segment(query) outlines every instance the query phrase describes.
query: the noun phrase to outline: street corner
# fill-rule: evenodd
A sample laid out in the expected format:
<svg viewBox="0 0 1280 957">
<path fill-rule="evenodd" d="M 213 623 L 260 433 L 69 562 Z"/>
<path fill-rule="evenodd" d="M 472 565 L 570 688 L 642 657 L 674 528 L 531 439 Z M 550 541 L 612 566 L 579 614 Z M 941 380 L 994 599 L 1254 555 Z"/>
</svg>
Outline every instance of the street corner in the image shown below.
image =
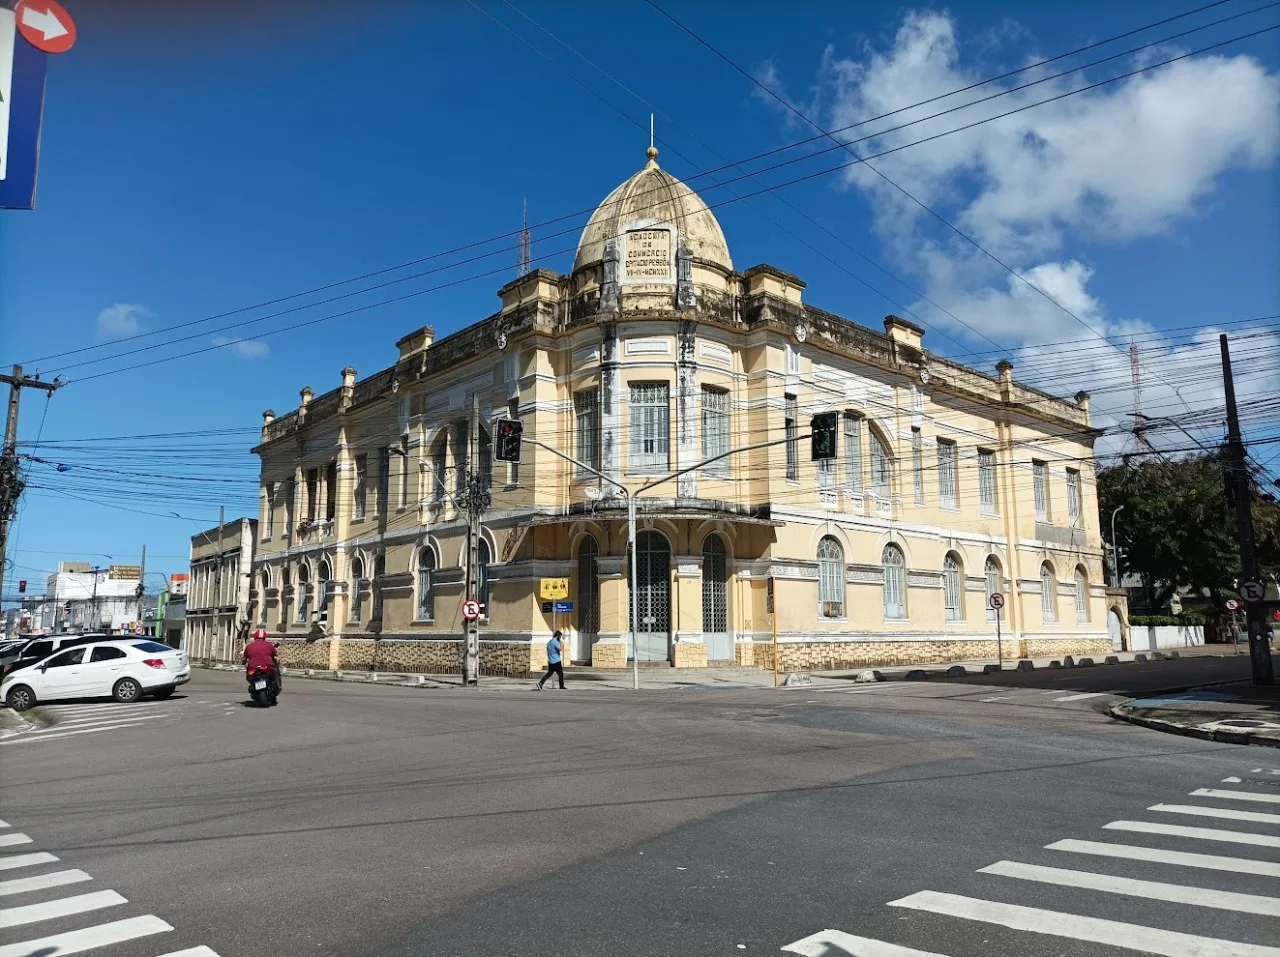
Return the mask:
<svg viewBox="0 0 1280 957">
<path fill-rule="evenodd" d="M 1177 693 L 1132 699 L 1112 706 L 1108 711 L 1113 718 L 1164 732 L 1219 742 L 1280 747 L 1280 697 L 1274 688 L 1236 687 L 1228 686 L 1223 688 L 1190 690 Z"/>
<path fill-rule="evenodd" d="M 32 715 L 15 712 L 7 707 L 0 707 L 0 740 L 7 739 L 27 732 L 39 727 L 38 720 Z"/>
</svg>

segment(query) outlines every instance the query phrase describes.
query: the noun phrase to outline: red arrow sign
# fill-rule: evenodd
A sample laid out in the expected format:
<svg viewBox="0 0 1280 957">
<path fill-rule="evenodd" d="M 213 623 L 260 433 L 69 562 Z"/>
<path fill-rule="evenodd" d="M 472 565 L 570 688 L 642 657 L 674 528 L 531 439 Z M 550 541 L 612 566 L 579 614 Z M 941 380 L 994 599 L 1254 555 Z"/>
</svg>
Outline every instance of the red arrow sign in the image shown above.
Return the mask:
<svg viewBox="0 0 1280 957">
<path fill-rule="evenodd" d="M 46 53 L 55 54 L 67 52 L 75 43 L 77 34 L 74 22 L 65 9 L 55 0 L 20 0 L 15 9 L 17 28 L 24 38 L 36 48 Z"/>
</svg>

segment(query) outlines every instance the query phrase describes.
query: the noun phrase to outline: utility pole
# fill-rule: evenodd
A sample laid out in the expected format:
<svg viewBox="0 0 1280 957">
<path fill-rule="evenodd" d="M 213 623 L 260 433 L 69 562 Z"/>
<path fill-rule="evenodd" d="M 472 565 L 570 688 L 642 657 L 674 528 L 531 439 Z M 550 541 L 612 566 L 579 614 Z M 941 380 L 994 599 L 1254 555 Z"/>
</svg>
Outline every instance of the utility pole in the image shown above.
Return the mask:
<svg viewBox="0 0 1280 957">
<path fill-rule="evenodd" d="M 1227 335 L 1221 334 L 1220 343 L 1228 421 L 1228 467 L 1226 475 L 1227 492 L 1235 507 L 1242 576 L 1241 595 L 1245 603 L 1253 681 L 1255 685 L 1273 685 L 1275 680 L 1268 637 L 1264 603 L 1265 587 L 1261 581 L 1252 516 L 1252 484 L 1247 466 L 1245 449 L 1240 430 Z M 1256 584 L 1256 595 L 1248 593 Z"/>
<path fill-rule="evenodd" d="M 213 621 L 213 648 L 221 651 L 221 589 L 222 569 L 224 506 L 219 506 L 219 514 L 214 573 L 214 591 L 212 603 Z M 216 651 L 211 657 L 217 659 Z"/>
<path fill-rule="evenodd" d="M 146 545 L 144 544 L 141 551 L 140 576 L 136 593 L 137 607 L 137 616 L 135 620 L 138 627 L 142 627 L 144 616 L 146 561 Z"/>
<path fill-rule="evenodd" d="M 3 447 L 0 457 L 0 595 L 3 591 L 5 566 L 7 561 L 7 541 L 10 524 L 16 515 L 18 502 L 24 488 L 18 467 L 16 449 L 20 395 L 23 388 L 35 388 L 44 390 L 50 396 L 64 383 L 57 379 L 49 383 L 41 382 L 36 378 L 24 376 L 21 365 L 14 364 L 11 375 L 0 375 L 0 382 L 7 383 L 10 387 Z"/>
<path fill-rule="evenodd" d="M 481 422 L 478 394 L 473 393 L 464 488 L 459 505 L 466 510 L 468 523 L 467 542 L 467 557 L 464 600 L 478 597 L 479 575 L 478 556 L 482 515 L 491 502 L 491 494 L 480 458 L 480 444 L 479 437 Z M 479 619 L 466 622 L 466 632 L 463 675 L 464 685 L 478 688 Z M 482 615 L 488 613 L 489 609 L 481 608 Z"/>
</svg>

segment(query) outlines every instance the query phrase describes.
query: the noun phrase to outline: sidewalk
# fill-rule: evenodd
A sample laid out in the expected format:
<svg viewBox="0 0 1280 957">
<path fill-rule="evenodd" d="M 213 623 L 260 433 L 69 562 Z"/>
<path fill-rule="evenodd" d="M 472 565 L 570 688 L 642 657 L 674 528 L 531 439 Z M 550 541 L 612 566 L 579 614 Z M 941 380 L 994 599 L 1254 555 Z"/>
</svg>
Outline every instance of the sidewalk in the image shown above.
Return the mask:
<svg viewBox="0 0 1280 957">
<path fill-rule="evenodd" d="M 1115 718 L 1170 733 L 1223 742 L 1280 747 L 1280 686 L 1255 686 L 1249 681 L 1190 690 L 1182 693 L 1134 699 L 1112 707 L 1109 712 Z"/>
</svg>

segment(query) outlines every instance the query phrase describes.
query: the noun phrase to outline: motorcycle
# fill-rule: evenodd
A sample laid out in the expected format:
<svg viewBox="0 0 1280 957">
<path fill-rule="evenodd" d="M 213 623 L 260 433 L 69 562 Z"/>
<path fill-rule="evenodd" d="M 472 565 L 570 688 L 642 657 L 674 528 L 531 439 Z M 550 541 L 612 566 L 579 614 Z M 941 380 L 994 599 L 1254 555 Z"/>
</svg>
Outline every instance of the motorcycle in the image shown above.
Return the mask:
<svg viewBox="0 0 1280 957">
<path fill-rule="evenodd" d="M 255 703 L 262 707 L 269 707 L 276 704 L 279 693 L 279 685 L 273 669 L 261 667 L 257 667 L 250 670 L 247 677 L 251 696 Z"/>
</svg>

